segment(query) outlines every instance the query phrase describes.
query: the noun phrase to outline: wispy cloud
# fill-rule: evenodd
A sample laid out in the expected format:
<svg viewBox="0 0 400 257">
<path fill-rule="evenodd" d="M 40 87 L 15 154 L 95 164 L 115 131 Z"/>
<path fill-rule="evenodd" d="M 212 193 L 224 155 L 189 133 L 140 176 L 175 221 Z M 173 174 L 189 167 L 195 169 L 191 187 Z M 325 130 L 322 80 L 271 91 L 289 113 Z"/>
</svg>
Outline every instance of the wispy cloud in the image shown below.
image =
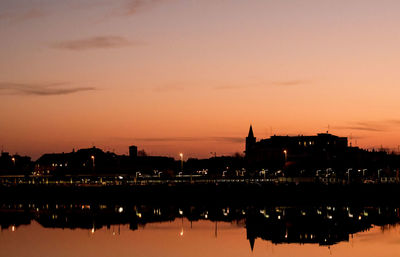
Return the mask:
<svg viewBox="0 0 400 257">
<path fill-rule="evenodd" d="M 233 84 L 223 85 L 212 87 L 216 90 L 235 90 L 239 89 L 256 88 L 266 87 L 279 86 L 296 86 L 309 84 L 312 82 L 309 80 L 303 80 L 297 79 L 299 80 L 291 80 L 273 81 L 260 83 L 252 82 L 245 84 L 237 85 Z"/>
<path fill-rule="evenodd" d="M 93 49 L 106 49 L 126 47 L 145 44 L 143 42 L 131 41 L 123 37 L 117 36 L 98 36 L 96 37 L 92 37 L 83 39 L 75 40 L 69 40 L 55 43 L 51 45 L 54 48 L 69 50 L 78 51 Z"/>
<path fill-rule="evenodd" d="M 124 6 L 123 5 L 123 10 L 122 14 L 127 15 L 133 15 L 142 10 L 153 7 L 154 5 L 162 2 L 167 0 L 127 0 Z"/>
<path fill-rule="evenodd" d="M 273 85 L 280 86 L 293 86 L 307 84 L 311 83 L 311 81 L 305 80 L 288 80 L 284 81 L 276 81 L 272 82 Z"/>
<path fill-rule="evenodd" d="M 27 21 L 40 18 L 46 16 L 47 14 L 44 10 L 40 9 L 33 9 L 35 8 L 23 11 L 9 11 L 1 12 L 0 15 L 0 20 L 4 21 L 13 22 L 20 22 Z"/>
<path fill-rule="evenodd" d="M 0 85 L 0 95 L 26 95 L 45 96 L 64 95 L 76 93 L 84 91 L 92 91 L 97 89 L 93 87 L 68 87 L 69 83 L 65 82 L 50 83 L 38 84 L 11 83 L 2 82 Z"/>
<path fill-rule="evenodd" d="M 359 126 L 336 126 L 338 127 L 334 127 L 334 129 L 351 130 L 368 131 L 376 132 L 380 132 L 384 131 L 384 129 L 371 127 Z"/>
<path fill-rule="evenodd" d="M 387 122 L 383 121 L 384 122 L 370 121 L 367 121 L 363 122 L 353 122 L 348 124 L 350 125 L 338 126 L 334 127 L 334 129 L 351 130 L 365 131 L 376 132 L 382 132 L 387 130 L 389 126 L 389 125 Z"/>
<path fill-rule="evenodd" d="M 184 90 L 184 87 L 183 86 L 175 85 L 167 85 L 163 86 L 160 86 L 154 87 L 154 91 L 161 92 L 167 92 L 176 91 L 180 91 Z"/>
<path fill-rule="evenodd" d="M 213 88 L 216 90 L 233 90 L 238 89 L 245 88 L 245 86 L 239 86 L 231 85 L 228 85 L 224 86 L 217 86 Z M 250 84 L 248 87 L 252 87 Z"/>
</svg>

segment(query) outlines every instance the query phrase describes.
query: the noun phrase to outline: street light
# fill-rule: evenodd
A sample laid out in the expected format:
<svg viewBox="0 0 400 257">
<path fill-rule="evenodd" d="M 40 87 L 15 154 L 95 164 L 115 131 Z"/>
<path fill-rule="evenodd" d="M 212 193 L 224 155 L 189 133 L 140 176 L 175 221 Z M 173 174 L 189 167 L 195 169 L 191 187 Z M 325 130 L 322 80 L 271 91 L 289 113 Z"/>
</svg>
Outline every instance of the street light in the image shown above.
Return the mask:
<svg viewBox="0 0 400 257">
<path fill-rule="evenodd" d="M 285 164 L 287 161 L 287 150 L 286 149 L 284 150 L 283 151 L 285 158 Z"/>
<path fill-rule="evenodd" d="M 95 156 L 93 155 L 91 156 L 92 162 L 93 169 L 95 166 Z"/>
<path fill-rule="evenodd" d="M 15 157 L 12 157 L 11 160 L 12 160 L 14 167 L 16 162 L 16 161 Z"/>
<path fill-rule="evenodd" d="M 181 153 L 179 154 L 181 161 L 181 170 L 183 173 L 183 153 Z"/>
</svg>

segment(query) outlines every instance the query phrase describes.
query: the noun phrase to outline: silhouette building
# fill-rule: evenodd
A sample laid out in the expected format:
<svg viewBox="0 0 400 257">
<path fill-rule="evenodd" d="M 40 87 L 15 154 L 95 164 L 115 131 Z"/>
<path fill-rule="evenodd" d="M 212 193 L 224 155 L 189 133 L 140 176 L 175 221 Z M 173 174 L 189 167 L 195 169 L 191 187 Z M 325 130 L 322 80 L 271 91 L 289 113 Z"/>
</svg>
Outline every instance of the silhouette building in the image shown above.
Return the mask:
<svg viewBox="0 0 400 257">
<path fill-rule="evenodd" d="M 129 146 L 129 155 L 131 158 L 135 158 L 139 155 L 138 154 L 137 146 L 133 145 L 131 146 Z"/>
<path fill-rule="evenodd" d="M 294 164 L 306 167 L 311 165 L 324 166 L 332 165 L 344 159 L 344 155 L 348 147 L 348 141 L 346 137 L 339 137 L 328 133 L 322 133 L 312 136 L 305 136 L 301 135 L 297 136 L 278 136 L 274 135 L 269 138 L 256 141 L 252 126 L 250 126 L 249 132 L 246 138 L 245 155 L 250 166 L 257 167 L 281 167 L 284 165 Z"/>
</svg>

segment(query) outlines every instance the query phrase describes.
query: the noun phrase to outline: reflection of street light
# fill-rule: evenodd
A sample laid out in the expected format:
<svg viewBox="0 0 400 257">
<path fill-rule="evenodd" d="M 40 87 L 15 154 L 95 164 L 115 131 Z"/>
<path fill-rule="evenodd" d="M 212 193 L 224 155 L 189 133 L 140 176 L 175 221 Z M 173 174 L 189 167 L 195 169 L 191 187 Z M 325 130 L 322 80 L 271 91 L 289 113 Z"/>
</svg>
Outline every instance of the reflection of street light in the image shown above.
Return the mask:
<svg viewBox="0 0 400 257">
<path fill-rule="evenodd" d="M 285 164 L 287 161 L 287 152 L 286 148 L 283 152 L 285 157 Z"/>
<path fill-rule="evenodd" d="M 350 171 L 354 170 L 351 168 L 350 167 L 347 171 L 347 177 L 348 185 L 350 182 Z"/>
<path fill-rule="evenodd" d="M 95 166 L 95 156 L 93 155 L 91 156 L 92 162 L 93 169 Z"/>
<path fill-rule="evenodd" d="M 378 169 L 378 182 L 380 182 L 380 177 L 382 169 Z"/>
</svg>

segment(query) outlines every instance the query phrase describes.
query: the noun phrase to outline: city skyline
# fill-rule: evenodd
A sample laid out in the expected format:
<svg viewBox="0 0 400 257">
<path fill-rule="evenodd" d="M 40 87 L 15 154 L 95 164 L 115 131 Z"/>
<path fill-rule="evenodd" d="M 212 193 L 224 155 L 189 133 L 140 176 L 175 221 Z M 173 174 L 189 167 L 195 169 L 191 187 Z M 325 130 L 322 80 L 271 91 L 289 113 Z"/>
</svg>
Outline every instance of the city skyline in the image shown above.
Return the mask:
<svg viewBox="0 0 400 257">
<path fill-rule="evenodd" d="M 272 135 L 312 135 L 329 130 L 330 133 L 350 138 L 353 144 L 365 148 L 384 148 L 398 149 L 400 138 L 399 102 L 397 98 L 400 92 L 397 68 L 400 60 L 397 48 L 400 42 L 397 29 L 400 24 L 398 1 L 316 1 L 255 1 L 250 4 L 244 1 L 120 0 L 72 1 L 26 0 L 14 1 L 7 0 L 0 3 L 0 107 L 0 146 L 6 151 L 36 158 L 47 152 L 65 152 L 94 145 L 121 154 L 127 153 L 127 145 L 139 145 L 151 154 L 177 157 L 181 151 L 188 157 L 210 157 L 212 152 L 225 155 L 243 151 L 249 124 L 253 125 L 257 138 L 266 138 Z"/>
</svg>

